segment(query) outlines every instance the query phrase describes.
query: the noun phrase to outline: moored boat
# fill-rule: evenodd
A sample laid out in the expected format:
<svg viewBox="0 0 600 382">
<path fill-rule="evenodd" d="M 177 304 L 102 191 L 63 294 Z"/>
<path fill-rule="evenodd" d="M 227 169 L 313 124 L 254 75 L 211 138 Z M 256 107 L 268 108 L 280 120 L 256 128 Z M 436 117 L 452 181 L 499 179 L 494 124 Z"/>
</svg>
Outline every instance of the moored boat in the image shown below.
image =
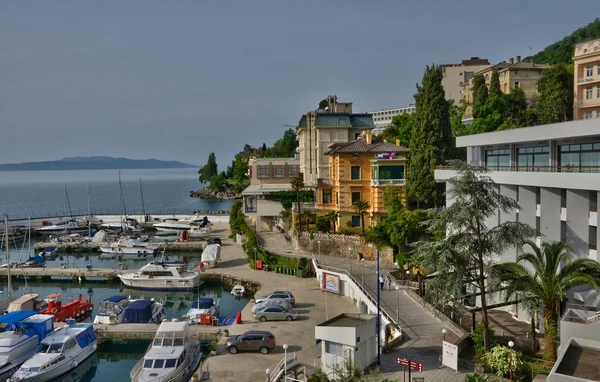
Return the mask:
<svg viewBox="0 0 600 382">
<path fill-rule="evenodd" d="M 202 263 L 206 266 L 212 267 L 217 265 L 220 259 L 221 246 L 218 244 L 210 244 L 205 247 L 202 254 L 201 259 Z"/>
<path fill-rule="evenodd" d="M 119 295 L 115 295 L 117 296 L 112 296 L 104 300 L 100 303 L 100 307 L 98 312 L 93 322 L 95 324 L 115 324 L 121 322 L 122 319 L 127 308 L 131 303 L 126 297 Z"/>
<path fill-rule="evenodd" d="M 194 226 L 206 227 L 210 223 L 207 218 L 208 217 L 201 218 L 197 216 L 189 219 L 182 219 L 175 221 L 169 220 L 154 224 L 155 230 L 166 233 L 175 233 L 177 234 L 183 231 L 188 231 Z"/>
<path fill-rule="evenodd" d="M 7 309 L 7 312 L 28 311 L 34 311 L 38 312 L 47 309 L 47 302 L 44 300 L 40 300 L 39 295 L 34 293 L 29 294 L 25 294 L 10 303 Z"/>
<path fill-rule="evenodd" d="M 190 325 L 199 324 L 212 325 L 213 319 L 218 318 L 219 312 L 219 301 L 215 302 L 213 298 L 203 297 L 205 298 L 200 298 L 193 302 L 192 307 L 182 318 L 182 320 L 188 321 Z"/>
<path fill-rule="evenodd" d="M 117 241 L 118 242 L 108 243 L 104 243 L 99 246 L 100 250 L 105 253 L 132 254 L 146 255 L 151 254 L 149 255 L 155 254 L 159 247 L 158 245 L 137 240 L 137 239 L 124 238 Z"/>
<path fill-rule="evenodd" d="M 234 296 L 239 297 L 243 297 L 245 293 L 245 287 L 242 285 L 238 284 L 233 287 L 231 293 Z"/>
<path fill-rule="evenodd" d="M 133 273 L 129 273 L 118 275 L 125 286 L 138 289 L 157 290 L 188 290 L 198 287 L 202 282 L 199 272 L 186 272 L 183 267 L 175 266 L 170 266 L 161 262 L 152 262 L 142 267 L 139 271 Z"/>
<path fill-rule="evenodd" d="M 79 321 L 83 320 L 91 315 L 94 306 L 90 299 L 92 298 L 84 299 L 80 294 L 78 299 L 73 299 L 63 304 L 61 298 L 62 294 L 56 293 L 47 296 L 45 300 L 48 304 L 46 309 L 41 312 L 43 314 L 52 314 L 55 318 L 55 322 L 62 322 L 71 319 Z"/>
<path fill-rule="evenodd" d="M 39 256 L 52 256 L 56 254 L 60 250 L 55 246 L 49 246 L 47 247 L 46 247 L 42 250 L 39 252 Z"/>
</svg>

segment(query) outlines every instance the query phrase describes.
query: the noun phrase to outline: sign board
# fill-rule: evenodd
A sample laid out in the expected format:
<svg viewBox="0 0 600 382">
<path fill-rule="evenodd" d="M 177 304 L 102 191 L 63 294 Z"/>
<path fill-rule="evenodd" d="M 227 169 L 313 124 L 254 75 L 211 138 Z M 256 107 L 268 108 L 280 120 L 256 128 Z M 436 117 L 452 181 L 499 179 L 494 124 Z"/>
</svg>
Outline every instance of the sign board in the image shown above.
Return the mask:
<svg viewBox="0 0 600 382">
<path fill-rule="evenodd" d="M 323 272 L 323 289 L 329 292 L 335 293 L 338 294 L 340 293 L 340 279 L 338 275 L 331 274 Z"/>
<path fill-rule="evenodd" d="M 445 366 L 455 370 L 456 372 L 458 369 L 458 346 L 448 342 L 444 341 L 443 344 L 442 362 L 443 366 Z"/>
<path fill-rule="evenodd" d="M 397 358 L 397 363 L 403 365 L 408 366 L 409 364 L 409 360 L 404 358 Z"/>
<path fill-rule="evenodd" d="M 423 364 L 419 363 L 413 361 L 410 361 L 409 365 L 410 369 L 415 371 L 422 372 L 422 365 Z"/>
</svg>

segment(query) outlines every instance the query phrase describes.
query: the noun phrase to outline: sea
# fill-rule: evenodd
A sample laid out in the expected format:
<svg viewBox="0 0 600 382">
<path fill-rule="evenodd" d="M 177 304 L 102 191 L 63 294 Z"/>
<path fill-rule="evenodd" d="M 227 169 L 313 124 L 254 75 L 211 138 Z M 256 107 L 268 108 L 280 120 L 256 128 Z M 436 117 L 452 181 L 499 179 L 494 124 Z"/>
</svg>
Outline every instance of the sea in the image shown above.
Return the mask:
<svg viewBox="0 0 600 382">
<path fill-rule="evenodd" d="M 90 210 L 94 214 L 117 214 L 122 211 L 118 178 L 118 171 L 112 170 L 77 171 L 54 171 L 0 172 L 0 214 L 7 214 L 11 219 L 79 215 L 88 214 L 88 183 L 89 189 Z M 142 193 L 144 210 L 146 214 L 189 213 L 196 211 L 230 210 L 232 201 L 215 201 L 189 197 L 189 191 L 201 188 L 196 169 L 155 169 L 149 170 L 124 170 L 120 173 L 126 212 L 135 216 L 142 211 Z M 220 302 L 220 316 L 233 316 L 244 308 L 249 299 L 234 298 L 230 293 L 230 289 L 218 284 L 204 284 L 197 291 L 168 293 L 160 292 L 145 293 L 138 290 L 128 289 L 117 283 L 110 284 L 103 280 L 87 280 L 82 283 L 74 283 L 70 280 L 43 282 L 18 278 L 13 280 L 13 295 L 19 296 L 25 293 L 38 293 L 42 298 L 51 293 L 62 293 L 64 301 L 82 295 L 91 297 L 97 311 L 101 301 L 113 295 L 121 295 L 133 298 L 152 298 L 163 303 L 169 319 L 182 317 L 198 297 L 211 297 Z M 96 354 L 57 381 L 112 382 L 129 380 L 129 372 L 146 351 L 150 341 L 107 341 L 99 346 Z M 70 267 L 118 268 L 119 260 L 97 254 L 60 254 L 47 260 L 46 267 L 59 267 L 63 264 Z M 166 258 L 186 260 L 192 266 L 199 264 L 201 253 L 175 253 L 165 253 Z M 33 252 L 24 247 L 11 250 L 11 259 L 27 258 Z M 127 269 L 137 269 L 146 262 L 133 259 L 122 261 Z M 1 295 L 6 295 L 6 286 L 0 286 Z M 68 197 L 65 197 L 65 184 Z M 142 185 L 140 193 L 140 178 Z"/>
</svg>

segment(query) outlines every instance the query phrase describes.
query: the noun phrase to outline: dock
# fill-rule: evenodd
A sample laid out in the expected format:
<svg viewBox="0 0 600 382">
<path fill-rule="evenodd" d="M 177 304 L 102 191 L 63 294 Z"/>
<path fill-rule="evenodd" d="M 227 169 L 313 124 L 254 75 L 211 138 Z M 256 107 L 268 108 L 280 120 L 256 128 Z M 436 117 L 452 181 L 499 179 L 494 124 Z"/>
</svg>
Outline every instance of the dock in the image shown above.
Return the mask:
<svg viewBox="0 0 600 382">
<path fill-rule="evenodd" d="M 109 280 L 117 279 L 117 275 L 126 273 L 130 273 L 136 270 L 118 269 L 95 269 L 89 270 L 85 268 L 11 268 L 11 276 L 22 276 L 32 278 L 37 278 L 42 280 L 56 278 L 70 278 L 74 280 L 84 280 L 87 278 L 105 278 Z M 7 277 L 7 268 L 0 268 L 0 277 Z"/>
<path fill-rule="evenodd" d="M 35 244 L 34 248 L 37 250 L 41 250 L 47 247 L 53 246 L 62 252 L 99 252 L 99 244 L 91 242 L 87 243 L 71 243 L 65 242 L 61 243 L 49 242 L 40 242 Z M 156 243 L 161 251 L 164 249 L 167 251 L 202 251 L 206 245 L 206 241 L 189 241 L 187 242 L 162 242 Z"/>
<path fill-rule="evenodd" d="M 100 341 L 113 340 L 133 340 L 138 339 L 151 340 L 155 337 L 159 324 L 117 324 L 113 325 L 105 324 L 94 324 L 96 335 Z M 190 325 L 189 329 L 191 335 L 195 335 L 198 339 L 203 340 L 216 341 L 223 332 L 223 328 L 230 328 L 228 327 L 223 327 L 204 325 Z"/>
</svg>

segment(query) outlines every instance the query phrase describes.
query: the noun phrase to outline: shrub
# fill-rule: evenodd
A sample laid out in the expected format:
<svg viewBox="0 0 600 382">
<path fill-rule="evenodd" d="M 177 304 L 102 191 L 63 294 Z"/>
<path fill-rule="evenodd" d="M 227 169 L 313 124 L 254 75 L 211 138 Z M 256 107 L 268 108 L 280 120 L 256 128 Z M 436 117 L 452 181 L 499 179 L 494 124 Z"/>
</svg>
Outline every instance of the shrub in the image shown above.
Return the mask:
<svg viewBox="0 0 600 382">
<path fill-rule="evenodd" d="M 512 357 L 510 354 L 510 350 L 508 347 L 497 345 L 488 353 L 482 356 L 489 368 L 500 377 L 505 377 L 509 375 L 511 361 L 512 365 L 513 374 L 520 373 L 524 368 L 523 358 L 521 353 L 514 350 L 512 350 Z"/>
<path fill-rule="evenodd" d="M 471 336 L 473 343 L 474 350 L 476 357 L 481 358 L 485 353 L 484 341 L 483 336 L 483 326 L 481 322 L 477 324 L 477 325 Z M 490 343 L 490 348 L 494 348 L 497 344 L 497 340 L 495 336 L 493 326 L 490 324 L 488 328 L 488 336 Z"/>
<path fill-rule="evenodd" d="M 488 378 L 489 379 L 487 375 L 477 374 L 473 374 L 471 375 L 467 375 L 465 378 L 465 382 L 488 382 Z"/>
<path fill-rule="evenodd" d="M 316 229 L 319 233 L 320 232 L 328 233 L 330 228 L 330 220 L 326 217 L 328 216 L 318 216 L 316 219 L 316 225 L 315 223 Z"/>
</svg>

